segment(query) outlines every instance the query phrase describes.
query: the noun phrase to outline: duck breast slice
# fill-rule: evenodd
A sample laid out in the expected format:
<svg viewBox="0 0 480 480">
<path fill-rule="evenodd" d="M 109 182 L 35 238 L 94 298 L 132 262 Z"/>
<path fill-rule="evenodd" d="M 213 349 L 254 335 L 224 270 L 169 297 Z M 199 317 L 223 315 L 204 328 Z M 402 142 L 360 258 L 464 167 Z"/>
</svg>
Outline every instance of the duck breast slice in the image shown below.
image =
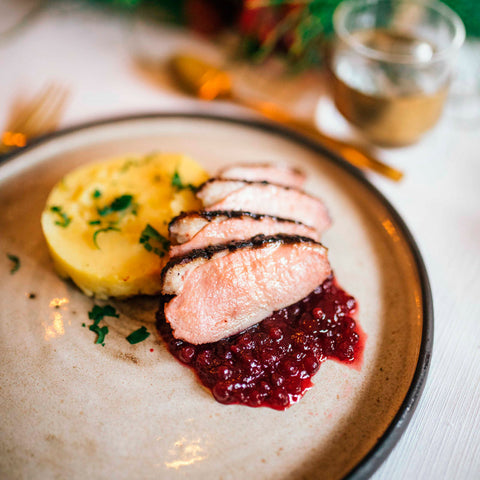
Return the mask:
<svg viewBox="0 0 480 480">
<path fill-rule="evenodd" d="M 205 215 L 206 211 L 195 211 L 193 212 L 183 212 L 171 220 L 168 226 L 169 234 L 169 239 L 172 244 L 181 244 L 189 241 L 210 221 L 209 216 Z"/>
<path fill-rule="evenodd" d="M 169 252 L 170 257 L 184 255 L 195 249 L 202 249 L 212 245 L 222 244 L 234 241 L 244 240 L 260 234 L 267 235 L 273 235 L 281 233 L 306 237 L 319 241 L 320 237 L 319 233 L 313 228 L 298 222 L 291 220 L 265 215 L 252 214 L 247 212 L 217 212 L 218 215 L 212 216 L 196 234 L 188 241 L 179 245 L 172 245 Z M 198 215 L 193 214 L 190 220 L 196 225 L 200 224 L 197 218 Z M 187 223 L 189 217 L 185 216 L 182 221 Z M 204 212 L 207 214 L 212 212 Z"/>
<path fill-rule="evenodd" d="M 248 212 L 236 211 L 212 211 L 198 210 L 200 211 L 183 212 L 171 220 L 168 227 L 170 241 L 175 244 L 179 244 L 184 243 L 190 240 L 205 226 L 210 223 L 220 222 L 228 218 L 238 218 L 245 215 L 254 216 L 260 218 L 261 215 L 252 214 Z"/>
<path fill-rule="evenodd" d="M 241 179 L 251 181 L 265 181 L 279 185 L 290 186 L 298 188 L 302 188 L 306 180 L 305 174 L 299 170 L 285 165 L 259 164 L 241 164 L 226 167 L 219 172 L 218 176 L 222 178 L 233 179 Z"/>
<path fill-rule="evenodd" d="M 209 179 L 198 187 L 196 195 L 200 198 L 205 206 L 205 202 L 212 204 L 221 200 L 233 192 L 242 188 L 252 182 L 244 180 L 223 179 L 215 177 Z"/>
<path fill-rule="evenodd" d="M 208 194 L 210 189 L 216 181 L 207 182 L 201 186 L 197 194 L 202 200 L 207 211 L 224 210 L 240 210 L 254 213 L 265 214 L 298 221 L 316 229 L 320 235 L 331 225 L 330 217 L 326 208 L 322 201 L 298 189 L 271 184 L 264 182 L 248 182 L 241 188 L 233 191 L 219 201 L 217 196 Z"/>
<path fill-rule="evenodd" d="M 171 259 L 162 272 L 164 294 L 175 295 L 164 307 L 165 318 L 170 323 L 175 337 L 196 344 L 213 342 L 237 333 L 257 323 L 277 310 L 290 305 L 304 298 L 330 275 L 331 270 L 327 257 L 327 249 L 319 243 L 305 237 L 284 235 L 266 236 L 260 235 L 247 241 L 215 246 L 200 250 L 194 250 L 185 256 Z"/>
</svg>

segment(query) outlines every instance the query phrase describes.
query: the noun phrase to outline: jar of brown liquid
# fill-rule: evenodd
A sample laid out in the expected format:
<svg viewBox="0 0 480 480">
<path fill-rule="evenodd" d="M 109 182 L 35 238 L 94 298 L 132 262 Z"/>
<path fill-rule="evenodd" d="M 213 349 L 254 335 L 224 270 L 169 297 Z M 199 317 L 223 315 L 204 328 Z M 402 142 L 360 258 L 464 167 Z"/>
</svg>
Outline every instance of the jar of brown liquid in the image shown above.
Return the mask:
<svg viewBox="0 0 480 480">
<path fill-rule="evenodd" d="M 423 134 L 435 125 L 442 111 L 452 74 L 455 53 L 463 43 L 465 36 L 465 29 L 459 17 L 442 3 L 434 1 L 418 3 L 412 0 L 347 0 L 340 4 L 334 15 L 336 38 L 330 65 L 332 76 L 332 87 L 335 104 L 344 117 L 357 127 L 373 142 L 388 146 L 398 146 L 415 142 Z"/>
</svg>

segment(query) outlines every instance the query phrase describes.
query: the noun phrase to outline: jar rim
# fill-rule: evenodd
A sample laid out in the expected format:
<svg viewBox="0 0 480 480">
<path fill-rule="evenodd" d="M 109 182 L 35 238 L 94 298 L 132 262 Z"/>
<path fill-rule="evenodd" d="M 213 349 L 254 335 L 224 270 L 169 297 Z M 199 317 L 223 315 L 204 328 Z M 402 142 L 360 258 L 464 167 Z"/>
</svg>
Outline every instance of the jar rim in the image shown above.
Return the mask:
<svg viewBox="0 0 480 480">
<path fill-rule="evenodd" d="M 443 3 L 435 0 L 420 1 L 410 0 L 344 0 L 335 10 L 333 17 L 334 30 L 339 38 L 353 49 L 362 55 L 371 59 L 376 60 L 393 63 L 412 64 L 421 64 L 432 63 L 444 59 L 452 54 L 456 51 L 463 45 L 466 34 L 464 24 L 458 15 L 449 7 Z M 434 11 L 441 15 L 446 22 L 450 23 L 454 33 L 451 41 L 447 46 L 436 51 L 428 58 L 421 58 L 412 54 L 394 53 L 388 53 L 366 46 L 357 38 L 349 32 L 345 25 L 344 21 L 349 12 L 356 7 L 383 4 L 411 5 Z"/>
</svg>

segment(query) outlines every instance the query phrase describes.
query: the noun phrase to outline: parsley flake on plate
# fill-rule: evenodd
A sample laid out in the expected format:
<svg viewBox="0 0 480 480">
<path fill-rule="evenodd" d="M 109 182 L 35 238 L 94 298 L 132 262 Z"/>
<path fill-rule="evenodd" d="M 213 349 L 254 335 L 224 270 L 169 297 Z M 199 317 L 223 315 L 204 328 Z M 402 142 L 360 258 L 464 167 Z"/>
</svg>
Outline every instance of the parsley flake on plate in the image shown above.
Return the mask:
<svg viewBox="0 0 480 480">
<path fill-rule="evenodd" d="M 101 306 L 95 305 L 92 309 L 88 314 L 89 319 L 93 320 L 93 323 L 89 326 L 89 330 L 97 334 L 96 344 L 101 344 L 104 346 L 105 337 L 109 331 L 108 326 L 104 326 L 100 327 L 98 323 L 106 317 L 106 316 L 119 318 L 119 314 L 117 314 L 116 309 L 110 305 Z"/>
<path fill-rule="evenodd" d="M 12 263 L 12 266 L 10 270 L 10 274 L 13 274 L 19 270 L 20 266 L 20 260 L 18 256 L 8 253 L 6 254 L 8 258 Z"/>
<path fill-rule="evenodd" d="M 101 306 L 95 305 L 92 309 L 88 314 L 89 319 L 90 319 L 97 323 L 105 317 L 114 317 L 118 318 L 119 315 L 116 310 L 113 306 L 109 305 Z"/>
<path fill-rule="evenodd" d="M 135 344 L 139 343 L 143 341 L 150 336 L 150 334 L 147 330 L 145 326 L 143 326 L 138 329 L 126 337 L 126 340 L 131 344 Z"/>
</svg>

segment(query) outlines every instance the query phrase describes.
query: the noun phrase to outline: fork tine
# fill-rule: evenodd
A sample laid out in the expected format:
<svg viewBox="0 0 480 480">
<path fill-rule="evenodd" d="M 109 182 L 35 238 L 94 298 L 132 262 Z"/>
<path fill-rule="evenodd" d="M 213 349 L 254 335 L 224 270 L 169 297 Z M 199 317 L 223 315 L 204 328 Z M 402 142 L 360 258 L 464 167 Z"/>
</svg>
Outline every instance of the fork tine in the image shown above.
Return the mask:
<svg viewBox="0 0 480 480">
<path fill-rule="evenodd" d="M 23 131 L 27 138 L 30 138 L 45 132 L 45 123 L 48 123 L 50 116 L 54 116 L 58 118 L 58 110 L 66 100 L 67 91 L 62 87 L 54 84 L 51 89 L 46 94 L 42 101 L 26 120 L 22 127 Z"/>
<path fill-rule="evenodd" d="M 54 86 L 53 84 L 47 84 L 35 97 L 30 101 L 25 101 L 23 108 L 19 111 L 15 117 L 7 127 L 7 131 L 15 132 L 21 129 L 20 127 L 27 121 L 29 117 L 37 111 L 43 104 Z"/>
<path fill-rule="evenodd" d="M 58 95 L 54 101 L 52 101 L 51 107 L 49 111 L 45 113 L 43 122 L 40 122 L 42 125 L 42 131 L 35 132 L 30 136 L 33 136 L 50 132 L 56 128 L 62 116 L 66 106 L 70 93 L 67 89 L 63 89 L 63 91 L 59 91 Z"/>
<path fill-rule="evenodd" d="M 45 133 L 54 130 L 57 126 L 65 110 L 70 94 L 70 92 L 66 89 L 64 89 L 57 101 L 57 104 L 54 111 L 52 113 L 49 118 L 45 123 Z"/>
<path fill-rule="evenodd" d="M 56 84 L 52 84 L 43 97 L 41 102 L 39 102 L 36 108 L 32 110 L 28 116 L 25 120 L 22 126 L 24 132 L 28 130 L 31 125 L 34 125 L 46 115 L 52 104 L 55 100 L 58 93 L 58 88 Z"/>
</svg>

